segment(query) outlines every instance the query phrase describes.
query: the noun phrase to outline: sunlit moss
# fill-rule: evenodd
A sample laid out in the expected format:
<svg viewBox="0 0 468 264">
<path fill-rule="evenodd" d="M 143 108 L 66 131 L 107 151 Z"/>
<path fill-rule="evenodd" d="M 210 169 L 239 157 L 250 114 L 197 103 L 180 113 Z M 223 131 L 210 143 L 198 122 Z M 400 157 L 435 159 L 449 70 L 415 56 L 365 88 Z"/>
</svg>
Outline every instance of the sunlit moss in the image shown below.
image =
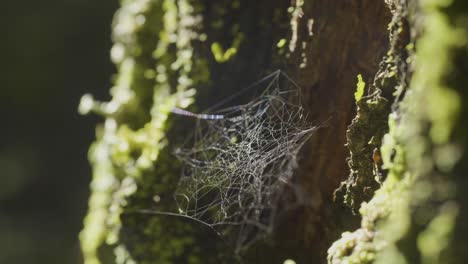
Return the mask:
<svg viewBox="0 0 468 264">
<path fill-rule="evenodd" d="M 356 103 L 357 102 L 359 102 L 364 94 L 365 82 L 364 82 L 362 77 L 360 73 L 357 78 L 358 78 L 357 89 L 355 93 L 354 94 Z"/>
<path fill-rule="evenodd" d="M 234 56 L 236 55 L 241 44 L 244 38 L 244 34 L 240 32 L 236 34 L 231 47 L 230 47 L 225 50 L 222 47 L 220 43 L 216 42 L 214 42 L 211 46 L 211 50 L 213 54 L 216 61 L 220 63 L 223 63 L 229 60 Z"/>
<path fill-rule="evenodd" d="M 296 264 L 296 262 L 295 261 L 291 259 L 288 259 L 284 261 L 283 264 Z"/>
<path fill-rule="evenodd" d="M 350 176 L 343 182 L 334 195 L 339 199 L 344 199 L 345 204 L 357 212 L 362 202 L 368 201 L 373 197 L 374 193 L 382 184 L 386 177 L 385 165 L 382 161 L 381 153 L 382 139 L 389 128 L 389 117 L 396 103 L 400 100 L 407 86 L 408 64 L 412 57 L 406 48 L 411 41 L 407 36 L 409 28 L 407 22 L 408 6 L 401 1 L 387 1 L 393 15 L 388 27 L 389 41 L 389 48 L 385 56 L 383 57 L 373 81 L 365 88 L 363 81 L 358 80 L 355 98 L 357 109 L 356 115 L 346 133 L 348 147 L 350 151 L 350 157 L 348 164 L 350 171 Z M 362 90 L 363 95 L 359 96 Z"/>
<path fill-rule="evenodd" d="M 291 18 L 290 23 L 292 34 L 289 43 L 289 50 L 291 53 L 295 51 L 297 43 L 298 35 L 299 21 L 300 19 L 303 15 L 303 10 L 302 8 L 304 4 L 304 0 L 296 0 L 298 1 L 292 2 L 294 4 L 290 6 L 287 11 L 291 14 Z"/>
<path fill-rule="evenodd" d="M 278 46 L 276 47 L 280 49 L 284 47 L 285 47 L 285 46 L 287 42 L 288 41 L 284 38 L 283 38 L 279 40 L 276 46 Z"/>
<path fill-rule="evenodd" d="M 461 110 L 464 102 L 459 92 L 464 89 L 465 77 L 456 70 L 455 62 L 467 57 L 468 23 L 458 23 L 454 13 L 465 18 L 468 8 L 461 0 L 445 1 L 421 1 L 422 9 L 416 11 L 424 13 L 423 33 L 416 43 L 416 57 L 413 78 L 403 100 L 394 106 L 394 111 L 389 117 L 389 132 L 384 137 L 381 150 L 384 169 L 388 170 L 387 179 L 369 202 L 361 205 L 362 228 L 352 233 L 355 237 L 364 229 L 375 235 L 369 241 L 360 241 L 356 244 L 346 244 L 350 235 L 346 234 L 330 248 L 329 259 L 336 263 L 349 263 L 357 259 L 357 255 L 363 252 L 362 248 L 370 246 L 375 255 L 375 263 L 463 263 L 462 251 L 455 254 L 457 246 L 454 237 L 460 215 L 460 200 L 454 199 L 457 195 L 455 167 L 460 160 L 463 141 L 454 135 L 462 136 L 456 130 L 464 127 L 460 125 Z M 465 241 L 467 234 L 459 234 Z M 416 20 L 421 14 L 415 12 Z M 362 260 L 354 263 L 368 263 Z"/>
<path fill-rule="evenodd" d="M 114 46 L 111 51 L 111 57 L 118 70 L 115 80 L 115 84 L 110 91 L 112 98 L 110 102 L 98 102 L 89 95 L 83 96 L 79 109 L 80 113 L 85 114 L 92 111 L 106 117 L 105 125 L 98 128 L 96 141 L 90 149 L 89 158 L 93 168 L 92 192 L 89 202 L 89 212 L 85 219 L 85 224 L 80 236 L 85 262 L 93 264 L 101 263 L 103 257 L 110 254 L 115 256 L 115 263 L 134 263 L 133 258 L 141 253 L 139 249 L 129 249 L 120 233 L 122 228 L 121 216 L 134 206 L 130 198 L 137 194 L 154 197 L 154 193 L 141 193 L 140 189 L 152 174 L 165 144 L 164 140 L 168 125 L 168 115 L 173 107 L 187 107 L 193 100 L 195 84 L 207 81 L 209 74 L 201 60 L 194 66 L 192 41 L 197 41 L 198 36 L 196 32 L 199 21 L 189 1 L 179 0 L 152 1 L 146 0 L 136 1 L 122 1 L 122 6 L 115 14 L 113 29 Z M 179 240 L 174 248 L 180 252 L 185 244 L 193 242 Z M 146 245 L 146 254 L 156 257 L 156 253 L 149 253 L 151 247 L 158 248 L 154 245 Z M 173 255 L 167 254 L 159 259 L 170 259 Z M 114 253 L 104 253 L 100 251 L 113 249 Z M 143 229 L 151 228 L 150 225 L 139 227 Z M 202 73 L 194 75 L 193 72 Z"/>
</svg>

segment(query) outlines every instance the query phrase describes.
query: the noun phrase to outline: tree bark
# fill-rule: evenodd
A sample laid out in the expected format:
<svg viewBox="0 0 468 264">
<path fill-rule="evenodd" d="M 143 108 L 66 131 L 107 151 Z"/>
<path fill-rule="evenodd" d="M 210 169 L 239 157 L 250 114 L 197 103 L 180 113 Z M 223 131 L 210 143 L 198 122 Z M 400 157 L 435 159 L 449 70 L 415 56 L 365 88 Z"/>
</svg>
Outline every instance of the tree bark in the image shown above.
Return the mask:
<svg viewBox="0 0 468 264">
<path fill-rule="evenodd" d="M 461 87 L 465 82 L 468 25 L 465 21 L 468 5 L 461 0 L 446 1 L 386 0 L 233 1 L 181 0 L 136 0 L 123 2 L 114 19 L 112 58 L 117 68 L 111 102 L 99 102 L 86 94 L 79 107 L 82 113 L 93 111 L 105 117 L 105 123 L 97 128 L 97 139 L 90 149 L 89 156 L 93 169 L 92 192 L 84 228 L 80 235 L 85 263 L 249 263 L 281 263 L 288 258 L 303 263 L 462 263 L 466 258 L 466 197 L 461 190 L 468 184 L 462 175 L 468 171 L 465 150 L 467 130 L 462 121 L 467 109 L 466 102 L 467 92 Z M 307 202 L 288 212 L 271 237 L 256 244 L 240 258 L 208 228 L 177 217 L 143 214 L 141 210 L 176 211 L 172 196 L 179 178 L 181 165 L 171 153 L 183 141 L 191 124 L 186 119 L 170 114 L 173 108 L 205 109 L 277 69 L 285 71 L 302 89 L 306 110 L 313 119 L 326 124 L 304 146 L 294 181 Z M 358 86 L 366 84 L 361 96 L 357 90 L 358 75 L 363 76 Z"/>
</svg>

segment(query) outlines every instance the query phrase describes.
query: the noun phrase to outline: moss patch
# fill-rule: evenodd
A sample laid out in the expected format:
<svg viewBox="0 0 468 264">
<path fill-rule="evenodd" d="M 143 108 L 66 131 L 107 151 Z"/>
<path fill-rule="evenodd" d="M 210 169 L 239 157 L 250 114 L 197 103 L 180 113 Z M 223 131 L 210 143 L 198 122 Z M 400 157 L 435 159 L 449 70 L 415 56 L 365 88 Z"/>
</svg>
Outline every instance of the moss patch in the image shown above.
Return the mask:
<svg viewBox="0 0 468 264">
<path fill-rule="evenodd" d="M 459 72 L 461 65 L 457 63 L 463 58 L 467 58 L 467 37 L 468 23 L 461 23 L 457 18 L 466 16 L 468 8 L 464 1 L 439 1 L 421 1 L 421 9 L 402 6 L 413 12 L 414 26 L 422 36 L 416 41 L 416 61 L 410 86 L 403 100 L 395 105 L 389 119 L 390 132 L 385 135 L 381 149 L 384 168 L 388 169 L 388 175 L 382 186 L 370 201 L 362 205 L 360 211 L 362 218 L 361 229 L 350 234 L 346 234 L 329 249 L 329 263 L 462 263 L 467 258 L 460 245 L 466 245 L 466 234 L 461 220 L 460 207 L 465 205 L 466 196 L 457 192 L 456 186 L 466 186 L 466 181 L 460 181 L 458 176 L 460 164 L 466 144 L 466 130 L 461 123 L 461 113 L 466 107 L 466 93 L 461 93 L 467 77 Z M 363 239 L 354 239 L 355 243 L 348 242 L 361 233 L 371 234 Z M 371 260 L 359 258 L 361 255 L 374 254 Z M 457 240 L 457 236 L 465 236 L 464 240 Z M 396 6 L 404 2 L 394 1 Z M 418 24 L 423 16 L 422 25 Z M 461 231 L 456 236 L 455 230 Z"/>
<path fill-rule="evenodd" d="M 150 182 L 165 182 L 163 177 L 155 179 L 154 171 L 160 169 L 159 157 L 165 145 L 165 134 L 169 127 L 168 116 L 173 107 L 187 107 L 193 100 L 194 86 L 207 81 L 208 74 L 202 60 L 195 61 L 192 43 L 199 40 L 197 17 L 189 1 L 160 1 L 138 0 L 136 1 L 122 1 L 122 6 L 115 15 L 113 29 L 114 45 L 111 52 L 112 59 L 118 70 L 115 80 L 115 85 L 111 89 L 112 100 L 108 102 L 98 102 L 88 95 L 83 97 L 80 107 L 82 113 L 93 111 L 105 117 L 105 124 L 98 128 L 96 141 L 90 149 L 89 158 L 93 168 L 92 192 L 89 202 L 89 210 L 80 239 L 86 263 L 94 264 L 101 263 L 141 263 L 146 255 L 153 257 L 152 250 L 157 250 L 157 245 L 149 243 L 143 252 L 127 243 L 122 227 L 123 215 L 136 209 L 133 196 L 151 198 L 158 193 L 141 191 Z M 167 256 L 163 255 L 160 259 L 169 259 L 174 256 L 180 255 L 181 247 L 192 241 L 188 238 L 173 241 L 177 250 Z M 150 225 L 141 228 L 155 235 L 162 233 Z M 165 174 L 166 179 L 172 175 Z"/>
<path fill-rule="evenodd" d="M 409 29 L 407 19 L 407 7 L 401 3 L 389 3 L 389 7 L 392 11 L 393 17 L 389 25 L 390 46 L 388 51 L 380 63 L 379 70 L 374 78 L 373 83 L 364 92 L 363 81 L 359 80 L 355 95 L 357 112 L 346 132 L 347 143 L 350 153 L 348 163 L 350 174 L 346 181 L 342 182 L 340 187 L 335 193 L 335 199 L 344 203 L 356 212 L 362 203 L 370 200 L 385 178 L 387 173 L 383 170 L 380 151 L 384 134 L 388 132 L 388 117 L 392 109 L 392 102 L 398 103 L 404 93 L 407 82 L 407 70 L 410 59 L 407 47 L 409 43 Z"/>
</svg>

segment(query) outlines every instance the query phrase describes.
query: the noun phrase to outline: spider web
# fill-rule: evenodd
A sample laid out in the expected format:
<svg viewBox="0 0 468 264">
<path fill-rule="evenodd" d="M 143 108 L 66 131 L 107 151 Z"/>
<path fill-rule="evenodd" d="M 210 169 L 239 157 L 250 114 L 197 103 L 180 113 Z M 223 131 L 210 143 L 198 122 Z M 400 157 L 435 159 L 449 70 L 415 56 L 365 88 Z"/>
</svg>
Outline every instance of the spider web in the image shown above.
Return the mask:
<svg viewBox="0 0 468 264">
<path fill-rule="evenodd" d="M 218 116 L 222 115 L 223 119 L 198 119 L 193 138 L 189 143 L 175 151 L 176 156 L 184 163 L 184 170 L 174 195 L 179 210 L 178 215 L 195 220 L 210 227 L 226 240 L 234 243 L 236 253 L 241 252 L 261 237 L 272 233 L 278 209 L 278 202 L 285 188 L 292 185 L 292 181 L 299 151 L 307 140 L 319 126 L 313 126 L 301 105 L 300 88 L 282 71 L 278 71 L 257 82 L 251 89 L 264 90 L 248 103 L 227 108 L 212 112 Z"/>
</svg>

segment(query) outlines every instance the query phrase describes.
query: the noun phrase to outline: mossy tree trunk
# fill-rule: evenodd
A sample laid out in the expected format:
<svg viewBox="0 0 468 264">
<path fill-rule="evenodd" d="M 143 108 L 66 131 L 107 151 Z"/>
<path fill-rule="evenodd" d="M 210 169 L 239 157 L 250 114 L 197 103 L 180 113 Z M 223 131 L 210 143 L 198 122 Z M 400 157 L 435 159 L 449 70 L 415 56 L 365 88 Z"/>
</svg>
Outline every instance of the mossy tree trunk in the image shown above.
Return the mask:
<svg viewBox="0 0 468 264">
<path fill-rule="evenodd" d="M 228 247 L 204 228 L 176 218 L 139 214 L 140 209 L 175 211 L 172 195 L 180 174 L 180 166 L 170 152 L 187 134 L 187 123 L 170 113 L 173 107 L 203 109 L 278 68 L 288 73 L 304 91 L 305 107 L 312 118 L 329 124 L 317 132 L 304 148 L 295 181 L 309 200 L 306 204 L 288 212 L 286 219 L 276 230 L 270 242 L 257 245 L 243 257 L 249 263 L 280 263 L 289 258 L 301 263 L 455 263 L 467 261 L 466 195 L 461 191 L 468 185 L 462 174 L 468 172 L 465 150 L 468 132 L 462 121 L 467 111 L 466 92 L 462 87 L 466 80 L 468 5 L 462 0 L 445 1 L 431 0 L 299 0 L 291 1 L 123 0 L 114 20 L 112 58 L 117 68 L 111 102 L 97 102 L 89 95 L 84 96 L 80 106 L 81 113 L 93 111 L 105 117 L 105 123 L 97 128 L 97 138 L 89 153 L 94 175 L 88 215 L 81 236 L 85 263 L 221 263 L 238 261 Z M 356 88 L 359 74 L 362 78 Z"/>
</svg>

